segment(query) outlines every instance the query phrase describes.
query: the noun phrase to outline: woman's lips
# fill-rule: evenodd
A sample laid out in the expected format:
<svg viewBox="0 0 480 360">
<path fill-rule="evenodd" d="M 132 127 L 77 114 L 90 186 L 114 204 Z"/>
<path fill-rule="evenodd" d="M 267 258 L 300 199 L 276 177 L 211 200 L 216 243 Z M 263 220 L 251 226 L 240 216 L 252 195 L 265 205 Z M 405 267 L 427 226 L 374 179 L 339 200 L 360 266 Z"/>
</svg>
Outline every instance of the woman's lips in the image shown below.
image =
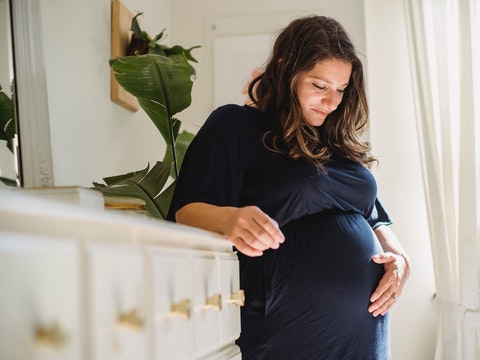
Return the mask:
<svg viewBox="0 0 480 360">
<path fill-rule="evenodd" d="M 319 109 L 313 109 L 313 111 L 319 115 L 324 116 L 322 117 L 326 117 L 329 113 L 329 112 Z"/>
</svg>

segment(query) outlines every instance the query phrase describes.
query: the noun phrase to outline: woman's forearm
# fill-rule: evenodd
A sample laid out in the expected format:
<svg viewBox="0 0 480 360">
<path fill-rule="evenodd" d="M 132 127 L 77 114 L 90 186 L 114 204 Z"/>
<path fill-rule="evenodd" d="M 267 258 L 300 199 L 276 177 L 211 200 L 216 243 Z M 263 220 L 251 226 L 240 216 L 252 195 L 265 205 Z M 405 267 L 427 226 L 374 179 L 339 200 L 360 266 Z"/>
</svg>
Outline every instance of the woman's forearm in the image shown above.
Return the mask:
<svg viewBox="0 0 480 360">
<path fill-rule="evenodd" d="M 176 212 L 176 222 L 183 224 L 226 235 L 226 229 L 225 220 L 230 216 L 229 214 L 236 208 L 230 207 L 222 207 L 200 202 L 196 202 L 185 205 Z"/>
<path fill-rule="evenodd" d="M 205 203 L 197 202 L 185 205 L 176 212 L 176 221 L 179 223 L 204 229 L 222 234 L 240 251 L 249 256 L 258 256 L 262 255 L 264 251 L 270 248 L 277 249 L 284 240 L 283 234 L 280 230 L 277 223 L 259 208 L 255 206 L 247 206 L 242 208 L 225 206 L 217 206 Z"/>
<path fill-rule="evenodd" d="M 407 270 L 408 274 L 410 270 L 410 259 L 406 251 L 401 244 L 399 240 L 395 234 L 389 226 L 384 225 L 380 225 L 374 229 L 376 235 L 384 252 L 390 252 L 401 256 L 405 259 Z"/>
</svg>

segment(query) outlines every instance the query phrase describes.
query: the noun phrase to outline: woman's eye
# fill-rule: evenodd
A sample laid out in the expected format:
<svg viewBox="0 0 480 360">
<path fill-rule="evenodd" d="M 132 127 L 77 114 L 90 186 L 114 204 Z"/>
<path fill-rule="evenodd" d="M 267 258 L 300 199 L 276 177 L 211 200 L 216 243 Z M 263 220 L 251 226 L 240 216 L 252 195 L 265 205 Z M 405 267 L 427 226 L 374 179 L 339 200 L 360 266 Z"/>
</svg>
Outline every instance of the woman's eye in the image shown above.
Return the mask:
<svg viewBox="0 0 480 360">
<path fill-rule="evenodd" d="M 326 87 L 325 86 L 321 86 L 316 84 L 313 84 L 314 87 L 319 90 L 325 90 Z"/>
<path fill-rule="evenodd" d="M 342 94 L 344 93 L 346 89 L 338 89 L 337 91 Z"/>
</svg>

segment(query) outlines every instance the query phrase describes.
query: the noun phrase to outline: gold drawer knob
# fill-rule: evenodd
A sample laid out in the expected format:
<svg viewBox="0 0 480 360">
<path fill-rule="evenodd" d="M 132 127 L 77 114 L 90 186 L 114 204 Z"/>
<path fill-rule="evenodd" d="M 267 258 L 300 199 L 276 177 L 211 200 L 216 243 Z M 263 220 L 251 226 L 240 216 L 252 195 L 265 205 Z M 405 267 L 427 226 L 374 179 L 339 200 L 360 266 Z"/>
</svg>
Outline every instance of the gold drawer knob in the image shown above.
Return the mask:
<svg viewBox="0 0 480 360">
<path fill-rule="evenodd" d="M 66 342 L 67 338 L 65 334 L 62 330 L 58 322 L 54 322 L 47 326 L 42 326 L 40 325 L 36 327 L 34 333 L 35 341 L 40 345 L 46 346 L 54 348 L 59 348 L 63 346 Z"/>
<path fill-rule="evenodd" d="M 138 331 L 142 329 L 143 325 L 143 321 L 139 314 L 139 310 L 135 308 L 130 311 L 121 313 L 119 314 L 117 323 L 120 327 Z"/>
<path fill-rule="evenodd" d="M 176 317 L 181 318 L 187 320 L 190 318 L 190 301 L 189 299 L 185 299 L 181 301 L 173 304 L 172 303 L 170 310 L 170 315 L 172 315 L 172 317 Z"/>
<path fill-rule="evenodd" d="M 222 299 L 221 294 L 218 293 L 206 299 L 205 304 L 205 308 L 210 309 L 217 311 L 221 311 L 222 307 Z"/>
<path fill-rule="evenodd" d="M 229 302 L 236 305 L 241 307 L 244 306 L 245 302 L 245 297 L 244 290 L 241 289 L 234 293 L 231 293 L 230 296 L 230 300 Z"/>
</svg>

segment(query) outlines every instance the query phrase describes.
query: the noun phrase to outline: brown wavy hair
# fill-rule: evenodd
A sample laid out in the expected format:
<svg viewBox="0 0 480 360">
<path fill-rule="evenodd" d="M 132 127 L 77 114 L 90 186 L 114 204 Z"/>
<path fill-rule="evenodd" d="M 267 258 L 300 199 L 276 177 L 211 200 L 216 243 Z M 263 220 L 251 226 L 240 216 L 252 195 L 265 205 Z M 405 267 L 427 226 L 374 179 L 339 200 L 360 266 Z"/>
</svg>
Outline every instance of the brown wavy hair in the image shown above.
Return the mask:
<svg viewBox="0 0 480 360">
<path fill-rule="evenodd" d="M 274 44 L 273 50 L 264 71 L 251 82 L 248 89 L 249 96 L 255 106 L 273 120 L 273 130 L 265 135 L 271 137 L 268 147 L 274 151 L 286 154 L 293 159 L 303 158 L 320 168 L 329 160 L 332 154 L 338 154 L 369 167 L 376 160 L 369 155 L 370 145 L 361 140 L 361 136 L 368 127 L 368 109 L 363 68 L 353 44 L 344 28 L 334 19 L 323 16 L 309 16 L 294 20 L 279 34 Z M 342 101 L 334 112 L 328 115 L 321 127 L 316 128 L 304 121 L 297 93 L 297 82 L 300 76 L 314 68 L 316 63 L 332 59 L 336 59 L 351 62 L 352 68 L 349 84 L 345 90 Z"/>
</svg>

